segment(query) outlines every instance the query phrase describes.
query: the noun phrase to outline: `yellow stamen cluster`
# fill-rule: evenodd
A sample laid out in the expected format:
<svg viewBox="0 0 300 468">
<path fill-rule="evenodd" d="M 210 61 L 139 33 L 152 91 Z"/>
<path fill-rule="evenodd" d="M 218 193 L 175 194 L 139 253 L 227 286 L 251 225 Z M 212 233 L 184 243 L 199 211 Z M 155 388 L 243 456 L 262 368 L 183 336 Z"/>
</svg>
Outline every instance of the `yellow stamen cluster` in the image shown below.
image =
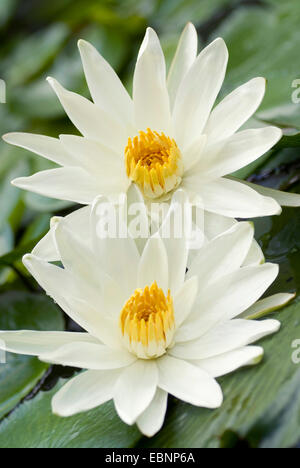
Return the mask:
<svg viewBox="0 0 300 468">
<path fill-rule="evenodd" d="M 120 317 L 120 327 L 123 339 L 126 347 L 140 358 L 147 359 L 155 358 L 165 353 L 167 348 L 171 343 L 173 338 L 175 325 L 174 318 L 173 302 L 169 291 L 166 297 L 162 289 L 157 286 L 155 281 L 151 286 L 144 289 L 137 289 L 126 303 L 121 312 Z"/>
<path fill-rule="evenodd" d="M 138 136 L 128 139 L 128 144 L 125 150 L 125 161 L 127 176 L 140 187 L 146 198 L 157 198 L 169 192 L 174 189 L 179 185 L 183 171 L 182 157 L 175 141 L 163 133 L 154 132 L 148 128 L 146 132 L 140 131 Z"/>
</svg>

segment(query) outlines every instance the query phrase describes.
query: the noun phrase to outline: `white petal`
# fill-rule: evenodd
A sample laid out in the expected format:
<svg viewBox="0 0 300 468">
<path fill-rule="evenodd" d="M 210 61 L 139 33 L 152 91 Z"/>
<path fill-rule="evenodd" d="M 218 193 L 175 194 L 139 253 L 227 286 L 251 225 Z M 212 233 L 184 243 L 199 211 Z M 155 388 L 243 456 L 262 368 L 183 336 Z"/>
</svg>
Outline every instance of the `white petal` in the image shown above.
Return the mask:
<svg viewBox="0 0 300 468">
<path fill-rule="evenodd" d="M 97 233 L 90 232 L 88 237 L 80 239 L 77 232 L 73 228 L 72 224 L 67 217 L 61 220 L 54 233 L 55 241 L 59 252 L 59 256 L 64 266 L 77 279 L 79 286 L 85 290 L 81 296 L 84 300 L 89 302 L 96 311 L 102 311 L 106 318 L 115 319 L 117 314 L 119 314 L 129 293 L 131 295 L 136 283 L 136 279 L 129 278 L 132 282 L 130 291 L 122 291 L 125 281 L 121 276 L 118 281 L 112 278 L 104 271 L 101 258 L 97 258 L 98 249 L 92 249 L 91 237 Z M 138 260 L 137 258 L 135 270 L 131 269 L 136 276 Z M 103 239 L 104 251 L 108 244 Z M 108 250 L 107 254 L 112 260 L 112 256 Z M 122 257 L 117 265 L 120 266 Z M 133 264 L 134 257 L 130 260 Z M 86 242 L 90 237 L 90 243 Z M 99 245 L 102 241 L 99 238 Z M 89 211 L 93 214 L 93 209 Z M 93 226 L 90 230 L 93 231 Z M 130 245 L 130 240 L 127 244 Z"/>
<path fill-rule="evenodd" d="M 27 355 L 39 356 L 41 354 L 46 353 L 50 353 L 56 350 L 56 349 L 69 343 L 77 342 L 93 344 L 99 343 L 99 341 L 87 333 L 61 332 L 35 331 L 29 331 L 26 330 L 22 331 L 0 331 L 0 348 L 10 352 Z"/>
<path fill-rule="evenodd" d="M 132 425 L 138 417 L 142 414 L 152 401 L 155 394 L 158 380 L 158 372 L 156 362 L 151 360 L 139 360 L 125 369 L 119 377 L 114 390 L 114 401 L 116 409 L 121 419 L 126 423 Z"/>
<path fill-rule="evenodd" d="M 235 219 L 227 217 L 206 211 L 204 213 L 204 222 L 205 234 L 208 240 L 209 241 L 213 239 L 233 227 L 237 222 Z"/>
<path fill-rule="evenodd" d="M 41 361 L 59 365 L 75 367 L 93 370 L 103 370 L 123 368 L 135 362 L 137 358 L 124 349 L 120 350 L 115 350 L 101 344 L 87 343 L 77 341 L 73 343 L 64 345 L 52 351 L 41 354 L 39 358 Z"/>
<path fill-rule="evenodd" d="M 213 105 L 222 85 L 224 79 L 228 58 L 228 52 L 225 44 L 223 40 L 219 38 L 213 42 L 201 52 L 182 81 L 178 90 L 173 113 L 175 129 L 175 138 L 180 147 L 184 149 L 196 139 L 202 133 Z"/>
<path fill-rule="evenodd" d="M 93 205 L 91 217 L 93 250 L 97 256 L 97 260 L 103 271 L 115 281 L 129 298 L 133 293 L 136 286 L 138 270 L 138 266 L 140 258 L 135 241 L 127 234 L 127 228 L 122 219 L 117 216 L 117 212 L 110 202 L 103 197 L 96 200 Z M 108 211 L 110 221 L 115 223 L 116 228 L 115 233 L 109 233 L 105 236 L 100 230 L 103 220 L 103 209 Z"/>
<path fill-rule="evenodd" d="M 278 331 L 281 323 L 276 320 L 253 321 L 253 320 L 234 319 L 217 325 L 199 338 L 195 340 L 176 344 L 169 352 L 174 356 L 181 359 L 197 360 L 201 359 L 205 359 L 222 354 L 252 343 L 268 335 Z"/>
<path fill-rule="evenodd" d="M 261 195 L 273 198 L 278 204 L 282 206 L 299 207 L 300 205 L 300 194 L 285 192 L 273 189 L 259 185 L 251 183 L 247 181 L 239 181 L 244 184 L 245 184 L 253 189 Z"/>
<path fill-rule="evenodd" d="M 173 107 L 179 86 L 183 79 L 186 74 L 192 65 L 196 58 L 197 54 L 198 41 L 197 32 L 193 24 L 189 22 L 184 29 L 180 37 L 176 51 L 172 62 L 169 70 L 167 82 L 170 99 L 171 107 Z"/>
<path fill-rule="evenodd" d="M 147 242 L 139 263 L 138 272 L 137 287 L 144 288 L 147 286 L 151 286 L 156 280 L 158 286 L 166 293 L 169 287 L 168 264 L 168 259 L 165 247 L 163 241 L 158 237 L 152 237 Z"/>
<path fill-rule="evenodd" d="M 263 348 L 256 346 L 247 346 L 217 356 L 201 360 L 196 360 L 192 362 L 199 367 L 215 378 L 228 374 L 236 370 L 241 367 L 247 366 L 254 365 L 258 364 L 261 360 L 264 352 Z"/>
<path fill-rule="evenodd" d="M 6 142 L 33 152 L 43 157 L 60 165 L 65 166 L 74 165 L 74 160 L 70 154 L 65 150 L 61 143 L 58 139 L 46 136 L 27 133 L 9 133 L 2 137 Z"/>
<path fill-rule="evenodd" d="M 90 244 L 91 235 L 90 230 L 90 225 L 91 207 L 89 206 L 82 207 L 84 208 L 77 209 L 70 214 L 64 217 L 64 221 L 69 228 L 77 238 L 83 245 Z"/>
<path fill-rule="evenodd" d="M 137 425 L 141 432 L 146 436 L 151 437 L 157 433 L 161 428 L 163 424 L 167 408 L 167 404 L 168 396 L 167 392 L 157 388 L 155 396 L 150 404 L 142 414 L 138 417 L 137 421 Z"/>
<path fill-rule="evenodd" d="M 223 178 L 205 183 L 201 183 L 198 176 L 193 176 L 185 179 L 183 185 L 186 189 L 198 194 L 202 197 L 205 209 L 214 213 L 230 217 L 245 218 L 267 216 L 281 213 L 281 209 L 278 203 L 273 199 L 259 195 L 256 191 L 239 182 Z"/>
<path fill-rule="evenodd" d="M 60 139 L 64 147 L 72 155 L 74 160 L 76 160 L 76 165 L 80 166 L 90 174 L 96 178 L 99 185 L 99 193 L 105 193 L 126 191 L 130 183 L 130 181 L 126 174 L 124 161 L 120 155 L 109 148 L 105 147 L 101 143 L 77 136 L 69 135 L 61 135 Z"/>
<path fill-rule="evenodd" d="M 270 296 L 259 301 L 254 304 L 242 314 L 241 313 L 240 318 L 253 319 L 257 319 L 262 317 L 268 314 L 285 306 L 292 300 L 295 298 L 295 294 L 279 293 L 272 296 Z"/>
<path fill-rule="evenodd" d="M 140 255 L 143 251 L 147 240 L 150 236 L 150 225 L 148 215 L 148 211 L 147 206 L 144 201 L 144 197 L 136 184 L 131 184 L 127 192 L 127 219 L 128 229 L 129 233 L 136 243 Z"/>
<path fill-rule="evenodd" d="M 208 137 L 209 142 L 216 142 L 229 137 L 235 133 L 254 113 L 260 105 L 265 93 L 266 83 L 265 78 L 257 77 L 249 81 L 236 89 L 222 100 L 211 113 L 204 132 Z"/>
<path fill-rule="evenodd" d="M 120 372 L 119 370 L 109 370 L 99 371 L 89 370 L 78 375 L 67 382 L 55 395 L 52 400 L 52 411 L 59 416 L 64 417 L 68 417 L 81 412 L 90 410 L 112 399 L 113 395 L 113 389 Z"/>
<path fill-rule="evenodd" d="M 91 209 L 89 205 L 76 210 L 64 218 L 55 216 L 51 218 L 50 225 L 50 229 L 48 232 L 34 248 L 32 254 L 49 262 L 60 261 L 60 255 L 58 251 L 55 239 L 55 229 L 57 224 L 63 219 L 77 238 L 77 239 L 84 247 L 86 244 L 90 245 L 90 240 L 91 236 L 89 219 Z"/>
<path fill-rule="evenodd" d="M 105 145 L 117 151 L 121 151 L 125 149 L 127 138 L 126 131 L 124 126 L 120 121 L 116 121 L 112 116 L 85 98 L 77 94 L 64 89 L 57 81 L 52 78 L 47 78 L 50 84 L 56 93 L 69 118 L 82 134 L 87 137 L 94 140 L 99 141 Z"/>
<path fill-rule="evenodd" d="M 193 141 L 194 142 L 190 145 L 183 151 L 182 156 L 185 176 L 192 175 L 195 167 L 202 157 L 206 157 L 205 150 L 207 139 L 206 135 L 201 135 L 200 137 Z"/>
<path fill-rule="evenodd" d="M 96 337 L 104 344 L 110 348 L 115 349 L 122 349 L 122 343 L 120 339 L 120 332 L 118 322 L 115 317 L 116 313 L 114 317 L 110 314 L 108 312 L 105 307 L 106 303 L 103 298 L 99 298 L 98 308 L 91 304 L 90 296 L 87 300 L 80 299 L 76 297 L 69 297 L 67 302 L 70 309 L 65 312 L 76 322 L 89 331 L 92 335 Z"/>
<path fill-rule="evenodd" d="M 103 336 L 105 315 L 105 311 L 101 310 L 101 299 L 99 295 L 99 310 L 97 311 L 83 299 L 79 299 L 84 296 L 88 301 L 91 295 L 85 296 L 92 290 L 87 287 L 89 286 L 79 282 L 76 282 L 66 270 L 48 263 L 43 260 L 28 254 L 23 259 L 24 264 L 33 276 L 50 297 L 52 297 L 66 313 L 82 327 L 94 336 L 97 336 L 101 340 Z"/>
<path fill-rule="evenodd" d="M 97 180 L 82 169 L 78 167 L 63 167 L 65 168 L 52 169 L 39 172 L 29 177 L 23 177 L 12 180 L 12 184 L 20 188 L 49 197 L 58 199 L 71 201 L 82 204 L 90 204 L 99 193 L 100 188 Z"/>
<path fill-rule="evenodd" d="M 243 263 L 248 253 L 252 243 L 254 234 L 254 227 L 249 223 L 245 222 L 241 222 L 236 224 L 229 230 L 214 239 L 207 244 L 200 250 L 192 262 L 188 273 L 188 277 L 197 276 L 201 290 L 206 288 L 210 284 L 216 281 L 220 278 L 239 269 Z"/>
<path fill-rule="evenodd" d="M 170 207 L 164 220 L 160 228 L 155 236 L 160 236 L 164 243 L 168 259 L 169 285 L 172 294 L 176 294 L 183 284 L 186 272 L 188 253 L 188 243 L 191 233 L 191 226 L 192 219 L 191 206 L 189 202 L 187 194 L 181 190 L 177 190 L 174 194 L 171 201 Z"/>
<path fill-rule="evenodd" d="M 223 398 L 222 396 L 222 392 L 217 382 L 208 374 L 197 367 L 187 362 L 172 357 L 167 355 L 162 357 L 157 361 L 159 370 L 159 387 L 178 398 L 194 405 L 213 409 L 221 406 Z"/>
<path fill-rule="evenodd" d="M 133 120 L 133 108 L 132 101 L 121 81 L 113 69 L 109 64 L 98 52 L 91 44 L 81 39 L 78 43 L 86 78 L 90 92 L 95 103 L 105 111 L 112 114 L 113 117 L 121 120 L 125 123 L 132 124 Z"/>
<path fill-rule="evenodd" d="M 99 295 L 98 291 L 102 293 L 101 288 L 102 272 L 94 253 L 90 245 L 85 245 L 77 239 L 78 238 L 74 232 L 70 227 L 66 219 L 63 219 L 56 225 L 54 234 L 55 240 L 59 253 L 59 257 L 66 270 L 71 273 L 86 290 L 86 294 L 84 299 L 90 299 L 96 308 L 99 306 Z"/>
<path fill-rule="evenodd" d="M 209 241 L 224 233 L 230 229 L 238 223 L 235 219 L 212 213 L 205 211 L 203 220 L 204 232 L 207 239 Z M 253 239 L 251 246 L 244 262 L 242 266 L 252 266 L 259 265 L 265 262 L 264 255 L 259 245 L 255 239 Z M 189 268 L 197 254 L 197 250 L 193 255 L 190 252 L 189 259 L 189 263 L 188 268 Z"/>
<path fill-rule="evenodd" d="M 180 326 L 189 315 L 195 302 L 198 291 L 198 280 L 196 276 L 193 276 L 185 282 L 181 288 L 175 296 L 173 301 L 174 305 L 174 309 L 175 321 L 176 328 L 180 327 Z"/>
<path fill-rule="evenodd" d="M 198 172 L 204 177 L 215 179 L 234 172 L 246 166 L 256 160 L 261 156 L 268 151 L 278 142 L 282 135 L 282 131 L 276 127 L 265 127 L 256 129 L 248 129 L 235 134 L 227 139 L 214 143 L 205 150 L 205 156 L 197 164 L 193 169 Z"/>
<path fill-rule="evenodd" d="M 251 245 L 250 249 L 246 258 L 243 265 L 246 266 L 251 266 L 260 265 L 264 263 L 265 263 L 265 258 L 262 250 L 260 246 L 256 240 L 254 239 Z"/>
<path fill-rule="evenodd" d="M 234 318 L 248 308 L 259 299 L 275 279 L 278 274 L 278 265 L 267 263 L 263 265 L 252 267 L 244 267 L 220 279 L 203 290 L 199 296 L 194 309 L 182 326 L 176 333 L 176 341 L 188 341 L 198 337 L 204 334 L 219 322 Z"/>
<path fill-rule="evenodd" d="M 135 121 L 136 127 L 140 130 L 145 130 L 149 127 L 153 130 L 170 134 L 170 127 L 171 121 L 169 99 L 166 83 L 166 69 L 164 55 L 158 38 L 153 29 L 147 28 L 146 34 L 140 49 L 135 70 L 133 84 L 133 94 Z"/>
<path fill-rule="evenodd" d="M 60 260 L 59 255 L 55 241 L 54 232 L 54 226 L 49 229 L 48 233 L 38 242 L 34 248 L 31 253 L 35 256 L 43 259 L 48 262 L 54 262 Z M 55 217 L 58 219 L 60 217 Z"/>
</svg>

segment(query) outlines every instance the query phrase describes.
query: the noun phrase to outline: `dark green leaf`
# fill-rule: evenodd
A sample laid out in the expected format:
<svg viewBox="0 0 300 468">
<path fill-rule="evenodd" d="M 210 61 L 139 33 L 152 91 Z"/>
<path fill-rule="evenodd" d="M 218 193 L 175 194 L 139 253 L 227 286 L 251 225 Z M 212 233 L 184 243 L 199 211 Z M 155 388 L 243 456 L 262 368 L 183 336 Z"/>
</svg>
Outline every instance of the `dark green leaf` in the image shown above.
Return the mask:
<svg viewBox="0 0 300 468">
<path fill-rule="evenodd" d="M 140 438 L 140 434 L 136 427 L 127 426 L 120 420 L 111 401 L 94 410 L 67 418 L 61 418 L 51 413 L 51 398 L 62 385 L 58 384 L 51 392 L 45 393 L 41 392 L 32 400 L 24 403 L 11 414 L 0 426 L 0 447 L 34 448 L 106 448 L 110 447 L 123 448 L 134 446 Z"/>
<path fill-rule="evenodd" d="M 41 235 L 34 239 L 33 239 L 26 243 L 22 244 L 16 248 L 12 251 L 4 255 L 0 256 L 0 265 L 6 266 L 10 266 L 14 264 L 16 262 L 22 259 L 23 255 L 32 251 L 32 250 L 39 241 L 43 236 L 44 235 Z"/>
<path fill-rule="evenodd" d="M 0 297 L 0 330 L 18 330 L 22 329 L 41 330 L 62 330 L 64 326 L 61 313 L 51 299 L 44 295 L 35 294 L 14 291 L 2 294 Z M 23 356 L 7 353 L 5 358 L 6 363 L 0 363 L 0 418 L 10 411 L 23 398 L 30 392 L 49 366 L 32 357 Z M 3 362 L 3 351 L 1 355 Z"/>
</svg>

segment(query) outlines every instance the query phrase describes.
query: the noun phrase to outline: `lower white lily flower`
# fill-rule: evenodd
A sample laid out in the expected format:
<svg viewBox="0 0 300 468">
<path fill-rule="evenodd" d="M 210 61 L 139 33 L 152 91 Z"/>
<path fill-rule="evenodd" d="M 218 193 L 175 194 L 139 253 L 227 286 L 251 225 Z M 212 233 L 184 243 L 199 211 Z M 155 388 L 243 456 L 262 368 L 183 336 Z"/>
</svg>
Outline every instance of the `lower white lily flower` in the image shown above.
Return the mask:
<svg viewBox="0 0 300 468">
<path fill-rule="evenodd" d="M 96 407 L 113 398 L 116 410 L 123 421 L 130 425 L 136 422 L 142 433 L 150 437 L 162 427 L 166 411 L 168 393 L 193 405 L 214 409 L 221 406 L 223 395 L 216 378 L 245 365 L 259 363 L 264 349 L 250 344 L 278 330 L 281 324 L 276 320 L 252 321 L 238 317 L 251 309 L 277 276 L 278 266 L 274 264 L 242 266 L 253 241 L 253 227 L 248 223 L 239 223 L 198 251 L 186 275 L 188 251 L 184 238 L 161 239 L 158 235 L 149 239 L 140 255 L 134 240 L 129 237 L 122 239 L 101 238 L 96 234 L 98 200 L 91 213 L 91 244 L 84 245 L 63 219 L 55 228 L 55 238 L 64 269 L 31 254 L 24 256 L 24 264 L 43 288 L 87 333 L 24 331 L 0 332 L 0 341 L 7 351 L 38 356 L 41 361 L 86 369 L 71 380 L 51 400 L 53 412 L 61 416 L 70 416 Z"/>
<path fill-rule="evenodd" d="M 265 78 L 257 77 L 239 87 L 214 107 L 224 79 L 228 60 L 228 52 L 224 41 L 219 37 L 197 55 L 197 34 L 192 24 L 188 24 L 183 33 L 167 78 L 165 60 L 158 37 L 152 29 L 148 28 L 137 58 L 133 82 L 133 94 L 132 99 L 111 67 L 92 45 L 84 41 L 78 42 L 88 86 L 94 102 L 88 100 L 63 88 L 54 78 L 48 79 L 70 119 L 83 136 L 61 135 L 59 139 L 23 133 L 11 133 L 3 137 L 6 142 L 28 149 L 56 163 L 61 167 L 40 172 L 32 176 L 20 178 L 13 181 L 16 186 L 51 197 L 90 205 L 97 195 L 113 196 L 126 193 L 132 184 L 138 185 L 146 200 L 157 200 L 168 199 L 179 186 L 187 190 L 192 202 L 195 196 L 201 196 L 205 211 L 233 218 L 247 218 L 278 214 L 282 211 L 280 205 L 300 206 L 300 196 L 244 183 L 228 176 L 257 159 L 272 148 L 282 136 L 281 130 L 275 127 L 240 130 L 244 124 L 257 111 L 265 92 Z"/>
<path fill-rule="evenodd" d="M 144 227 L 145 237 L 139 237 L 139 233 L 131 231 L 130 235 L 135 241 L 138 250 L 141 254 L 149 236 L 162 233 L 164 225 L 171 226 L 170 218 L 175 212 L 182 221 L 183 212 L 188 216 L 184 217 L 187 242 L 191 235 L 193 209 L 188 202 L 188 198 L 185 192 L 178 189 L 172 197 L 169 208 L 160 224 L 151 232 L 151 220 L 139 189 L 132 186 L 128 193 L 128 197 L 121 204 L 112 206 L 115 212 L 114 219 L 119 219 L 120 213 L 125 213 L 125 221 L 130 231 L 130 221 L 135 218 L 130 214 L 132 206 L 138 206 L 138 224 Z M 65 217 L 52 217 L 50 224 L 50 230 L 33 249 L 32 254 L 49 262 L 61 261 L 60 253 L 57 245 L 55 232 L 59 223 L 63 221 L 65 226 L 76 235 L 78 244 L 82 244 L 82 249 L 91 244 L 93 235 L 90 225 L 91 214 L 96 217 L 94 206 L 87 206 L 73 212 Z M 227 231 L 236 226 L 238 222 L 234 219 L 215 215 L 206 211 L 199 216 L 201 223 L 197 226 L 201 245 L 193 249 L 189 249 L 187 261 L 187 267 L 189 268 L 201 247 L 205 248 L 207 244 L 221 236 Z M 257 310 L 252 312 L 260 316 L 283 307 L 294 298 L 294 294 L 283 293 L 274 295 L 261 303 L 257 303 Z M 257 266 L 265 263 L 264 253 L 254 238 L 242 265 L 247 266 Z M 196 229 L 195 223 L 192 228 Z M 251 311 L 248 315 L 253 316 Z M 105 198 L 101 199 L 105 202 Z"/>
</svg>

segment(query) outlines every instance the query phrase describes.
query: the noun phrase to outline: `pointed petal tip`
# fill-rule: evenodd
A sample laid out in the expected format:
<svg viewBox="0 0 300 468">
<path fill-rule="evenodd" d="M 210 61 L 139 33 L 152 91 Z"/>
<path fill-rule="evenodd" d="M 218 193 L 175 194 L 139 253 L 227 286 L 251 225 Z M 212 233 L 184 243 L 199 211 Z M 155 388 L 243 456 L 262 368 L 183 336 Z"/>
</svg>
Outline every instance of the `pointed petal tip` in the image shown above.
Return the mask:
<svg viewBox="0 0 300 468">
<path fill-rule="evenodd" d="M 254 80 L 258 81 L 266 87 L 267 81 L 268 80 L 264 77 L 260 76 L 253 79 Z"/>
<path fill-rule="evenodd" d="M 281 322 L 277 320 L 273 319 L 270 319 L 266 321 L 269 323 L 269 327 L 270 333 L 275 333 L 279 331 L 281 327 Z"/>
<path fill-rule="evenodd" d="M 151 27 L 147 27 L 146 32 L 144 38 L 144 45 L 150 45 L 151 43 L 153 44 L 159 42 L 159 39 L 157 34 L 155 30 Z M 142 51 L 141 49 L 140 54 L 145 50 L 142 46 Z"/>
<path fill-rule="evenodd" d="M 156 31 L 151 27 L 149 25 L 146 29 L 146 35 L 147 33 L 150 34 L 154 34 L 156 37 L 157 35 Z"/>
<path fill-rule="evenodd" d="M 11 181 L 11 185 L 12 185 L 18 188 L 22 188 L 22 184 L 26 178 L 27 177 L 18 177 L 20 178 L 16 178 L 12 180 Z"/>
<path fill-rule="evenodd" d="M 209 44 L 208 45 L 204 50 L 214 50 L 214 53 L 218 52 L 218 54 L 221 54 L 226 62 L 228 62 L 229 54 L 229 52 L 226 44 L 223 38 L 219 37 L 218 37 Z"/>
<path fill-rule="evenodd" d="M 225 40 L 221 37 L 217 37 L 216 39 L 211 42 L 211 44 L 217 45 L 221 47 L 226 48 L 227 51 L 227 46 Z"/>
<path fill-rule="evenodd" d="M 265 269 L 266 268 L 269 268 L 270 270 L 274 270 L 274 274 L 276 271 L 276 276 L 278 275 L 279 271 L 279 264 L 268 262 L 264 264 Z"/>
<path fill-rule="evenodd" d="M 56 226 L 56 225 L 60 223 L 60 222 L 63 218 L 64 217 L 57 216 L 53 216 L 52 218 L 51 216 L 50 222 L 50 226 L 51 228 Z"/>
<path fill-rule="evenodd" d="M 49 77 L 46 78 L 46 80 L 54 90 L 55 92 L 59 89 L 63 89 L 62 85 L 54 78 L 49 76 Z"/>
<path fill-rule="evenodd" d="M 94 46 L 89 42 L 83 39 L 79 39 L 77 43 L 78 47 L 80 52 L 90 52 L 94 50 Z"/>
<path fill-rule="evenodd" d="M 23 254 L 22 261 L 26 268 L 27 268 L 28 265 L 31 264 L 32 260 L 34 257 L 35 256 L 30 253 L 28 253 L 24 255 Z"/>
<path fill-rule="evenodd" d="M 223 403 L 224 399 L 223 392 L 220 385 L 215 381 L 217 386 L 216 389 L 218 386 L 218 391 L 216 391 L 215 400 L 215 402 L 211 404 L 211 409 L 216 409 L 221 407 Z"/>
<path fill-rule="evenodd" d="M 184 31 L 190 31 L 192 33 L 196 33 L 197 35 L 197 31 L 195 25 L 190 21 L 188 21 L 185 26 L 184 29 Z"/>
<path fill-rule="evenodd" d="M 246 365 L 251 366 L 260 364 L 262 362 L 264 355 L 264 349 L 260 346 L 254 346 L 253 349 L 254 356 L 253 356 L 251 361 L 249 361 Z"/>
<path fill-rule="evenodd" d="M 3 141 L 7 142 L 5 143 L 14 144 L 12 143 L 11 142 L 11 137 L 17 133 L 7 133 L 3 135 L 2 136 Z"/>
<path fill-rule="evenodd" d="M 87 46 L 86 45 L 89 43 L 83 39 L 79 39 L 77 43 L 77 44 L 80 50 L 81 47 Z"/>
</svg>

